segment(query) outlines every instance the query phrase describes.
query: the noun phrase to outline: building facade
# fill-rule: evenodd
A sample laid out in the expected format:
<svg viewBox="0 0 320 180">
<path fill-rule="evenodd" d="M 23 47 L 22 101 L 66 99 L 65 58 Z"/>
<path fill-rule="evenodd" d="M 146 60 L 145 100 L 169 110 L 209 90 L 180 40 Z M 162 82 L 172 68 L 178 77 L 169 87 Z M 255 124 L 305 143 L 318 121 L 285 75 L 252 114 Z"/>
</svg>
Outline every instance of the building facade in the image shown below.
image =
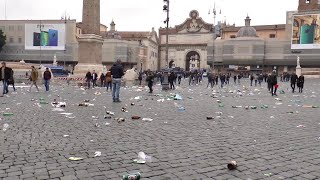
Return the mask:
<svg viewBox="0 0 320 180">
<path fill-rule="evenodd" d="M 218 22 L 219 26 L 205 22 L 200 16 L 198 11 L 192 10 L 184 22 L 172 28 L 159 28 L 159 37 L 153 27 L 151 31 L 117 31 L 115 21 L 111 22 L 110 29 L 104 25 L 100 25 L 100 33 L 104 40 L 102 51 L 102 63 L 109 67 L 120 57 L 127 68 L 137 67 L 138 70 L 158 70 L 170 67 L 178 67 L 185 70 L 200 69 L 213 69 L 219 71 L 239 70 L 268 71 L 275 69 L 280 72 L 294 70 L 299 55 L 302 68 L 320 68 L 320 1 L 312 0 L 299 0 L 298 10 L 286 12 L 287 19 L 285 24 L 251 26 L 251 20 L 249 16 L 245 17 L 245 26 L 230 25 L 225 22 Z M 72 66 L 76 65 L 78 61 L 78 38 L 82 31 L 82 23 L 78 23 L 74 20 L 66 20 L 0 20 L 0 28 L 7 37 L 6 44 L 0 54 L 0 60 L 7 61 L 17 61 L 24 60 L 31 63 L 52 63 L 55 55 L 59 65 Z M 57 50 L 42 49 L 38 50 L 25 48 L 26 42 L 26 26 L 32 24 L 42 24 L 65 25 L 65 48 Z M 166 59 L 166 38 L 168 32 L 168 59 Z"/>
<path fill-rule="evenodd" d="M 168 62 L 166 59 L 166 40 L 167 28 L 159 28 L 160 46 L 159 52 L 160 56 L 160 69 L 166 68 L 167 66 L 172 67 L 179 67 L 186 70 L 202 68 L 208 68 L 207 59 L 207 46 L 209 42 L 213 39 L 213 25 L 205 22 L 203 20 L 199 15 L 198 11 L 194 10 L 190 12 L 189 17 L 182 24 L 178 25 L 173 28 L 168 28 L 168 44 L 169 48 L 168 55 Z"/>
<path fill-rule="evenodd" d="M 159 39 L 157 33 L 153 27 L 151 31 L 116 31 L 115 28 L 115 24 L 113 21 L 111 24 L 111 30 L 108 34 L 116 34 L 120 39 L 131 42 L 137 42 L 139 45 L 139 58 L 137 62 L 137 67 L 140 71 L 144 71 L 149 70 L 154 71 L 158 70 L 159 54 L 158 56 L 159 48 Z"/>
<path fill-rule="evenodd" d="M 188 18 L 181 24 L 168 29 L 168 37 L 169 57 L 167 63 L 166 58 L 166 36 L 167 32 L 166 28 L 159 28 L 160 46 L 159 52 L 160 56 L 160 68 L 173 67 L 179 67 L 186 70 L 199 69 L 208 69 L 213 68 L 217 71 L 262 71 L 271 71 L 275 69 L 279 72 L 291 71 L 295 69 L 297 62 L 297 56 L 299 56 L 301 61 L 302 68 L 320 68 L 320 48 L 298 49 L 291 48 L 297 40 L 292 36 L 293 32 L 298 31 L 295 24 L 297 23 L 294 17 L 299 16 L 306 16 L 314 19 L 309 22 L 301 20 L 299 23 L 303 23 L 307 26 L 314 26 L 318 28 L 319 24 L 313 25 L 314 24 L 320 22 L 320 14 L 318 1 L 310 1 L 300 0 L 299 3 L 298 11 L 288 11 L 286 24 L 251 26 L 251 19 L 248 15 L 245 19 L 245 26 L 238 27 L 234 25 L 229 25 L 225 22 L 220 23 L 219 34 L 218 38 L 214 39 L 214 35 L 217 31 L 217 27 L 203 21 L 196 10 L 191 11 Z M 314 38 L 315 48 L 320 38 L 320 29 L 316 29 Z"/>
<path fill-rule="evenodd" d="M 7 38 L 6 44 L 0 54 L 0 61 L 17 62 L 23 60 L 28 63 L 49 64 L 53 63 L 55 57 L 56 57 L 58 64 L 69 68 L 69 70 L 73 70 L 74 66 L 78 63 L 78 50 L 79 46 L 78 42 L 78 38 L 82 33 L 82 23 L 77 23 L 76 20 L 18 20 L 20 21 L 12 20 L 0 20 L 0 29 L 3 31 Z M 100 25 L 100 33 L 104 40 L 102 48 L 102 63 L 109 68 L 117 59 L 121 59 L 126 69 L 135 67 L 142 70 L 157 70 L 158 64 L 158 45 L 159 39 L 155 30 L 142 32 L 132 32 L 116 31 L 114 20 L 110 25 L 110 31 L 106 25 Z M 29 50 L 25 47 L 27 39 L 26 31 L 25 27 L 31 24 L 46 25 L 58 25 L 60 24 L 65 25 L 65 50 L 47 50 L 43 49 Z"/>
</svg>

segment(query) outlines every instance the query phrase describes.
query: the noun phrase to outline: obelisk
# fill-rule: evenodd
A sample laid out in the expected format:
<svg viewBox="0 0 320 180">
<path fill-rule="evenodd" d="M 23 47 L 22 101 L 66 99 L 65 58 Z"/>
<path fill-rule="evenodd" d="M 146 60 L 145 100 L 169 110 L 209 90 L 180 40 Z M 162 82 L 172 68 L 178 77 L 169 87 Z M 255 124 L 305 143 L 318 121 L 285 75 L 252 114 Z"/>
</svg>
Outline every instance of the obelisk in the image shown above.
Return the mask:
<svg viewBox="0 0 320 180">
<path fill-rule="evenodd" d="M 92 73 L 93 70 L 100 73 L 103 69 L 102 60 L 102 51 L 103 39 L 100 35 L 100 0 L 83 0 L 83 7 L 82 30 L 82 34 L 78 37 L 79 46 L 79 50 L 78 48 L 79 53 L 78 64 L 76 65 L 74 73 L 77 74 L 81 74 L 86 73 L 89 69 Z"/>
</svg>

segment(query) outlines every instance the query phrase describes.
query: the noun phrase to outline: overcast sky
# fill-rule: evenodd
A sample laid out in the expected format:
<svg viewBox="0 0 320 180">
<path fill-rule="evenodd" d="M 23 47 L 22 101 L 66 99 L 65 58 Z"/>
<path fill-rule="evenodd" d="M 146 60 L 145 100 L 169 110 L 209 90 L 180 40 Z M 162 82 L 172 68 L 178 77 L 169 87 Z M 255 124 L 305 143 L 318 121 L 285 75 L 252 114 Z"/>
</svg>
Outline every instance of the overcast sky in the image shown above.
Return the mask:
<svg viewBox="0 0 320 180">
<path fill-rule="evenodd" d="M 298 0 L 212 0 L 170 0 L 171 17 L 170 22 L 170 26 L 174 26 L 183 23 L 185 19 L 189 17 L 189 12 L 194 9 L 198 10 L 201 17 L 208 23 L 213 23 L 213 14 L 208 14 L 210 7 L 212 10 L 215 2 L 218 14 L 221 8 L 222 13 L 218 19 L 222 19 L 226 18 L 227 22 L 231 24 L 236 23 L 237 26 L 244 26 L 244 19 L 248 13 L 252 20 L 252 25 L 277 24 L 284 24 L 286 21 L 286 11 L 296 10 L 298 5 Z M 157 28 L 165 26 L 163 22 L 167 16 L 162 10 L 163 4 L 163 0 L 101 0 L 101 23 L 105 24 L 109 27 L 112 19 L 114 19 L 117 31 L 149 31 L 153 27 Z M 82 16 L 82 0 L 4 0 L 0 0 L 0 19 L 5 19 L 5 1 L 7 2 L 7 19 L 60 19 L 65 11 L 73 19 L 81 22 Z"/>
</svg>

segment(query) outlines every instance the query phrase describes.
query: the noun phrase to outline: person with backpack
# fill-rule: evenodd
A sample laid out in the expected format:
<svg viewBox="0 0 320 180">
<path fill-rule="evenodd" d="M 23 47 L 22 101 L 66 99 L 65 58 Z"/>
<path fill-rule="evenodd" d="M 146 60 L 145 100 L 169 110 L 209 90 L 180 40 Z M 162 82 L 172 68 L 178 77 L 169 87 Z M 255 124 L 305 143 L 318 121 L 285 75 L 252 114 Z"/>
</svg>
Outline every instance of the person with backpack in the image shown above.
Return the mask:
<svg viewBox="0 0 320 180">
<path fill-rule="evenodd" d="M 271 75 L 270 74 L 270 78 L 271 92 L 272 96 L 277 96 L 277 94 L 276 94 L 278 86 L 277 81 L 276 71 L 273 71 Z"/>
<path fill-rule="evenodd" d="M 303 92 L 304 84 L 304 80 L 305 82 L 304 77 L 302 74 L 298 79 L 297 82 L 298 90 L 299 88 L 299 93 L 302 93 Z"/>
<path fill-rule="evenodd" d="M 153 93 L 153 89 L 154 75 L 150 70 L 147 74 L 146 82 L 147 82 L 149 89 L 149 93 Z"/>
</svg>

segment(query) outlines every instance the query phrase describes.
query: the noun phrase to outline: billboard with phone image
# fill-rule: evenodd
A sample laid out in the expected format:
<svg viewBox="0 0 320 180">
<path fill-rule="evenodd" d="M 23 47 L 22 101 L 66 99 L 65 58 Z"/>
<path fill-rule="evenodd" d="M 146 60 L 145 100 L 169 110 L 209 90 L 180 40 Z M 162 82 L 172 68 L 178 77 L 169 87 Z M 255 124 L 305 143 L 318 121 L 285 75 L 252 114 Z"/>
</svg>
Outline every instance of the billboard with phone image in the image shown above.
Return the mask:
<svg viewBox="0 0 320 180">
<path fill-rule="evenodd" d="M 28 50 L 65 50 L 65 46 L 66 42 L 65 37 L 65 24 L 46 24 L 40 23 L 38 24 L 26 24 L 25 27 L 25 49 Z"/>
<path fill-rule="evenodd" d="M 291 41 L 292 39 L 291 49 L 320 49 L 320 14 L 306 14 L 302 15 L 295 15 L 293 16 L 292 27 L 292 36 Z"/>
</svg>

